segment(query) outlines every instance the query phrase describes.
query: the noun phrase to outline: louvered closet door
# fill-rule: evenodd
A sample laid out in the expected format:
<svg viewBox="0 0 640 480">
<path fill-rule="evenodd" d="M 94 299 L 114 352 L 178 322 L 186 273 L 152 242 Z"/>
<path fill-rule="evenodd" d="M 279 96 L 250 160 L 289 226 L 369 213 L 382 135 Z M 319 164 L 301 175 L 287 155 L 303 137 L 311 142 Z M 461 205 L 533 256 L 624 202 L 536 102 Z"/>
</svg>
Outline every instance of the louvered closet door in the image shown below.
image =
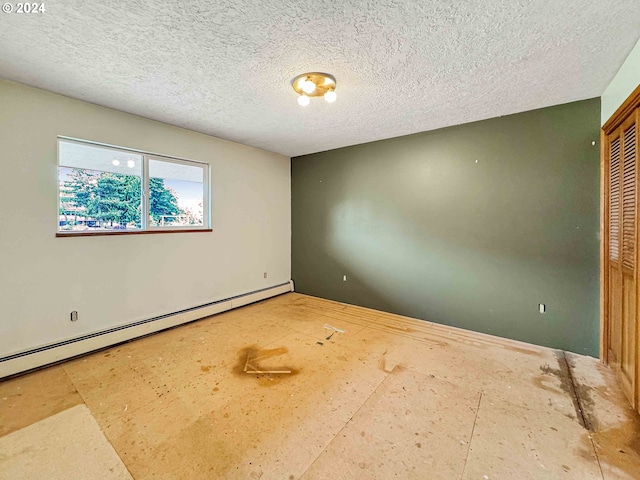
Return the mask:
<svg viewBox="0 0 640 480">
<path fill-rule="evenodd" d="M 637 218 L 638 206 L 638 165 L 638 125 L 636 112 L 613 133 L 608 138 L 609 173 L 608 177 L 609 201 L 609 222 L 608 226 L 609 242 L 609 352 L 610 363 L 617 370 L 623 389 L 635 407 L 638 398 L 637 385 L 638 311 L 637 307 L 638 289 L 638 222 Z"/>
</svg>

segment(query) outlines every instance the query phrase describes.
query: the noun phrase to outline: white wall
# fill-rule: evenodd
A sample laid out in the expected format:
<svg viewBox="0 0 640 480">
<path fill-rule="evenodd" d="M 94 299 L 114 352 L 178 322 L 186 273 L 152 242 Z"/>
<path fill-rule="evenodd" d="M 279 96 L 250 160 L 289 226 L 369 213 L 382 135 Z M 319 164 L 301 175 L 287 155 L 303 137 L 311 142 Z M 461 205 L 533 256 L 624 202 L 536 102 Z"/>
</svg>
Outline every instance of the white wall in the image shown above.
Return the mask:
<svg viewBox="0 0 640 480">
<path fill-rule="evenodd" d="M 630 95 L 640 83 L 640 39 L 638 41 L 613 79 L 607 87 L 602 95 L 601 100 L 602 104 L 601 109 L 601 123 L 604 124 L 613 114 L 617 109 Z"/>
<path fill-rule="evenodd" d="M 107 328 L 172 312 L 286 282 L 290 279 L 290 158 L 10 82 L 0 80 L 0 357 L 9 354 Z M 57 214 L 57 134 L 207 162 L 211 165 L 212 188 L 212 233 L 185 233 L 144 235 L 56 238 Z M 78 310 L 79 322 L 69 322 L 71 310 Z"/>
</svg>

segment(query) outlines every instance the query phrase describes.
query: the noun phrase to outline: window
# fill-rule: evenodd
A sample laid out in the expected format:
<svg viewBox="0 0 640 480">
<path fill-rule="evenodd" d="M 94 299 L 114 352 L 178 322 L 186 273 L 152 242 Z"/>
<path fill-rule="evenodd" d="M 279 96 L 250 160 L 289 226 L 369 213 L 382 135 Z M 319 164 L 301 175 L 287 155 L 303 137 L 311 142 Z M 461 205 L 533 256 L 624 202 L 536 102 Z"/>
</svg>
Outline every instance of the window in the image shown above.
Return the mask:
<svg viewBox="0 0 640 480">
<path fill-rule="evenodd" d="M 209 172 L 207 164 L 157 155 L 121 148 L 101 145 L 64 138 L 58 138 L 59 223 L 58 234 L 73 234 L 156 231 L 209 230 Z"/>
</svg>

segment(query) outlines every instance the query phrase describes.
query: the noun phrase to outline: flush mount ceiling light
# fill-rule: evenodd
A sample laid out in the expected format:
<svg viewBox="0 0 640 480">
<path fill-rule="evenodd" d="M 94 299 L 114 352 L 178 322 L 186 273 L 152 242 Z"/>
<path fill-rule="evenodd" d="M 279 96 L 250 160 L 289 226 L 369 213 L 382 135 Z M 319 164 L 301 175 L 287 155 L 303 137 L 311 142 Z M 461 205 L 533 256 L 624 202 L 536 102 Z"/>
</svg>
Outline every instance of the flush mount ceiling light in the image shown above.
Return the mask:
<svg viewBox="0 0 640 480">
<path fill-rule="evenodd" d="M 299 75 L 292 80 L 292 88 L 300 95 L 298 98 L 298 104 L 302 106 L 307 106 L 310 102 L 310 97 L 318 97 L 323 96 L 328 103 L 333 103 L 337 97 L 335 92 L 336 82 L 335 78 L 331 75 L 317 72 L 312 72 Z"/>
</svg>

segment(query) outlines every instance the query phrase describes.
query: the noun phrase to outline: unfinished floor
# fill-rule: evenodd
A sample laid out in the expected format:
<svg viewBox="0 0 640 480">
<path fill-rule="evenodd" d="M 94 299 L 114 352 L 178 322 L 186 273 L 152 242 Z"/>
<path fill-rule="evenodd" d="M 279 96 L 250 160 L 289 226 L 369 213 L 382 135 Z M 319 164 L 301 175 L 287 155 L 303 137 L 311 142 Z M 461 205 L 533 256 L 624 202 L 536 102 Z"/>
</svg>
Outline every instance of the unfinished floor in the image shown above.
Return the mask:
<svg viewBox="0 0 640 480">
<path fill-rule="evenodd" d="M 306 479 L 640 479 L 640 421 L 623 397 L 610 370 L 591 358 L 474 333 L 312 297 L 291 293 L 179 327 L 0 383 L 0 478 L 73 478 Z M 288 373 L 251 373 L 247 371 L 292 371 Z M 333 334 L 325 324 L 344 330 Z"/>
</svg>

